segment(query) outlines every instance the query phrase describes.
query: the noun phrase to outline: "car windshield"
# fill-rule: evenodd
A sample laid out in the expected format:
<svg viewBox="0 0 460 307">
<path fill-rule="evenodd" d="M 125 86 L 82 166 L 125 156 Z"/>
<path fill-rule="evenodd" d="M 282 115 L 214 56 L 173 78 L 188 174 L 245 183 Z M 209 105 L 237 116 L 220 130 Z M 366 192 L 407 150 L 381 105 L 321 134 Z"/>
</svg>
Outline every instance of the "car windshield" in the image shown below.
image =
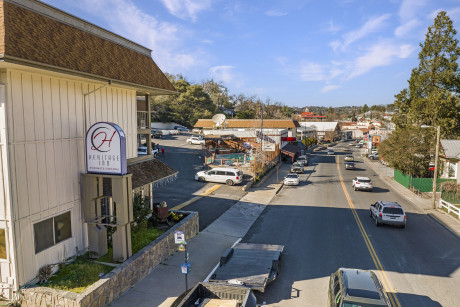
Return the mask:
<svg viewBox="0 0 460 307">
<path fill-rule="evenodd" d="M 401 208 L 393 207 L 386 207 L 383 209 L 383 213 L 390 214 L 394 214 L 403 215 L 403 210 Z"/>
<path fill-rule="evenodd" d="M 289 174 L 285 177 L 288 178 L 294 178 L 294 179 L 298 177 L 296 174 Z"/>
<path fill-rule="evenodd" d="M 358 181 L 361 183 L 369 183 L 372 181 L 368 179 L 359 179 Z"/>
</svg>

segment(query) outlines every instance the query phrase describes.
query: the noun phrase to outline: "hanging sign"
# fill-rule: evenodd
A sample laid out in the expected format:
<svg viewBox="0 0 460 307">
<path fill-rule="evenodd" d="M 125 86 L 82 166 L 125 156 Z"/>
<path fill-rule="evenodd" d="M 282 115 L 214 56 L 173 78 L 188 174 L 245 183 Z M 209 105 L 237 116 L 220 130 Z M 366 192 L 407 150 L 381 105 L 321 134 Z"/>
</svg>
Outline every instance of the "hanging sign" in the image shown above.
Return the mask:
<svg viewBox="0 0 460 307">
<path fill-rule="evenodd" d="M 123 131 L 117 124 L 106 122 L 99 122 L 91 126 L 86 133 L 85 146 L 86 144 L 86 172 L 91 173 L 125 175 L 127 172 L 126 149 L 126 139 Z"/>
<path fill-rule="evenodd" d="M 275 144 L 271 143 L 264 143 L 262 149 L 263 151 L 267 151 L 271 152 L 275 151 Z"/>
</svg>

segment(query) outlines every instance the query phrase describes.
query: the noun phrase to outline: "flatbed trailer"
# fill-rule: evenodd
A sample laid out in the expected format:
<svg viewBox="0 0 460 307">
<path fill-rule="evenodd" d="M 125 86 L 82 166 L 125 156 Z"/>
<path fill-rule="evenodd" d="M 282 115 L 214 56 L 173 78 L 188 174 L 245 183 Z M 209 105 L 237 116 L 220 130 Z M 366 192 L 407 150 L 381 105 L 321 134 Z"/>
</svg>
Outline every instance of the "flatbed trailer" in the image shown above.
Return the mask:
<svg viewBox="0 0 460 307">
<path fill-rule="evenodd" d="M 279 269 L 280 259 L 284 246 L 282 245 L 260 244 L 238 243 L 234 247 L 227 249 L 222 256 L 218 267 L 209 280 L 210 283 L 222 283 L 243 285 L 253 290 L 264 292 L 266 286 L 271 282 L 276 279 Z"/>
</svg>

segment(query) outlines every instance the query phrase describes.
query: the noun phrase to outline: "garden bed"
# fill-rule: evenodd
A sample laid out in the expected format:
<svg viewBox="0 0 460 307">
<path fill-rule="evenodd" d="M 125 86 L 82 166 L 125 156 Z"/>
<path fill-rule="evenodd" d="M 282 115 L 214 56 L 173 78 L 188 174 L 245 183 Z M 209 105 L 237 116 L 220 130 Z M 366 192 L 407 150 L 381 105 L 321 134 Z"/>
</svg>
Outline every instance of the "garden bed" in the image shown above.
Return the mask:
<svg viewBox="0 0 460 307">
<path fill-rule="evenodd" d="M 172 255 L 177 251 L 177 247 L 174 241 L 174 232 L 177 230 L 183 231 L 187 239 L 194 237 L 199 231 L 198 212 L 176 211 L 187 216 L 177 224 L 172 227 L 155 240 L 143 248 L 117 267 L 105 275 L 99 280 L 80 293 L 78 293 L 45 287 L 35 287 L 22 290 L 21 302 L 22 306 L 63 306 L 68 307 L 105 306 L 114 300 L 138 281 L 148 274 L 165 259 Z"/>
</svg>

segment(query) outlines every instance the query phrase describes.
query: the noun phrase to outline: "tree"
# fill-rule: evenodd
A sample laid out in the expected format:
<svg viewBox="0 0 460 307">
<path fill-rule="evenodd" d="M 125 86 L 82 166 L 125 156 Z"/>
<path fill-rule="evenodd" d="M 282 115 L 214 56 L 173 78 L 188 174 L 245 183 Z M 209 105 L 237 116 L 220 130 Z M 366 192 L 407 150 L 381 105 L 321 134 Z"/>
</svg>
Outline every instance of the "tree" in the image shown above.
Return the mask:
<svg viewBox="0 0 460 307">
<path fill-rule="evenodd" d="M 435 129 L 429 129 L 417 127 L 407 127 L 405 128 L 396 129 L 387 139 L 380 143 L 379 148 L 379 155 L 385 159 L 391 166 L 401 171 L 405 174 L 409 174 L 415 177 L 425 177 L 429 172 L 430 155 L 433 153 L 432 149 L 435 142 Z"/>
<path fill-rule="evenodd" d="M 366 104 L 364 104 L 361 110 L 362 113 L 366 113 L 369 109 L 368 105 Z"/>
<path fill-rule="evenodd" d="M 440 125 L 442 134 L 460 136 L 460 110 L 458 97 L 460 93 L 460 71 L 458 65 L 458 59 L 460 55 L 460 49 L 458 45 L 458 41 L 455 37 L 457 32 L 453 27 L 453 23 L 444 11 L 440 11 L 436 17 L 433 25 L 429 27 L 424 44 L 420 45 L 422 49 L 419 54 L 419 66 L 412 70 L 408 88 L 403 90 L 396 96 L 395 107 L 400 109 L 393 119 L 398 128 L 404 128 L 410 126 L 430 125 L 435 126 Z"/>
<path fill-rule="evenodd" d="M 201 83 L 204 92 L 208 94 L 215 105 L 220 108 L 221 107 L 230 108 L 232 107 L 229 101 L 228 91 L 226 87 L 220 83 L 215 82 L 212 78 L 211 80 L 206 81 Z"/>
</svg>

